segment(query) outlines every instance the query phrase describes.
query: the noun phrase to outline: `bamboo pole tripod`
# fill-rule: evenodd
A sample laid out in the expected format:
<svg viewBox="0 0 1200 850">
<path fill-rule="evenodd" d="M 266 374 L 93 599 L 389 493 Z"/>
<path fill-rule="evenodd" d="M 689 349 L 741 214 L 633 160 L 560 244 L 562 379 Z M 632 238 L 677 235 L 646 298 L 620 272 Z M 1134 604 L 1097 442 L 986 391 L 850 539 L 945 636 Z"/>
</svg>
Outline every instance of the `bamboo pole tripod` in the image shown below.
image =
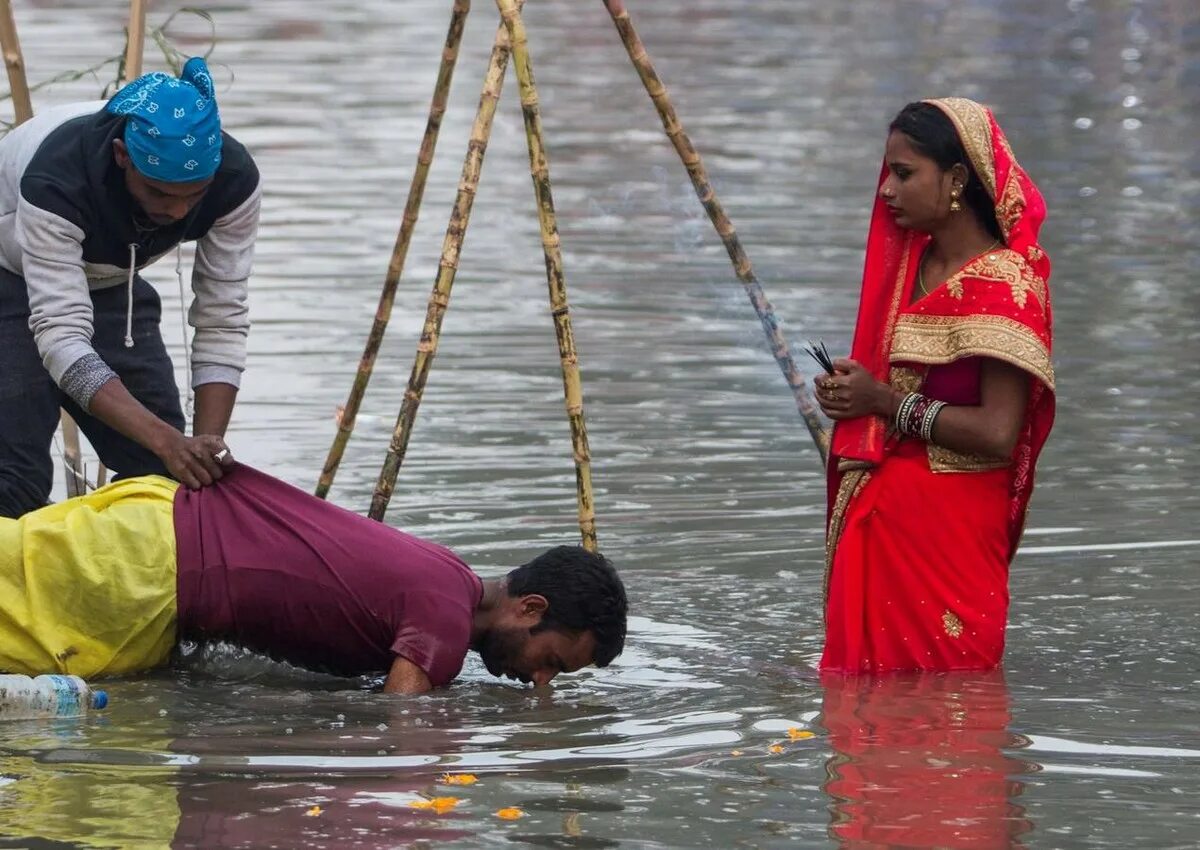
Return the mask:
<svg viewBox="0 0 1200 850">
<path fill-rule="evenodd" d="M 454 206 L 443 244 L 442 255 L 405 394 L 370 507 L 370 518 L 382 521 L 403 462 L 437 345 L 468 225 L 499 96 L 510 56 L 516 67 L 554 322 L 562 369 L 565 398 L 574 453 L 579 525 L 584 547 L 595 550 L 596 538 L 589 451 L 578 362 L 572 329 L 536 86 L 521 11 L 524 0 L 496 0 L 503 21 L 496 34 Z M 621 0 L 602 0 L 712 223 L 725 246 L 816 447 L 824 464 L 827 460 L 829 440 L 803 378 L 792 357 L 778 321 L 735 230 L 718 199 L 700 157 L 682 125 Z M 455 0 L 430 112 L 404 214 L 370 335 L 315 492 L 323 498 L 328 494 L 350 438 L 386 330 L 419 209 L 445 109 L 470 0 Z"/>
</svg>

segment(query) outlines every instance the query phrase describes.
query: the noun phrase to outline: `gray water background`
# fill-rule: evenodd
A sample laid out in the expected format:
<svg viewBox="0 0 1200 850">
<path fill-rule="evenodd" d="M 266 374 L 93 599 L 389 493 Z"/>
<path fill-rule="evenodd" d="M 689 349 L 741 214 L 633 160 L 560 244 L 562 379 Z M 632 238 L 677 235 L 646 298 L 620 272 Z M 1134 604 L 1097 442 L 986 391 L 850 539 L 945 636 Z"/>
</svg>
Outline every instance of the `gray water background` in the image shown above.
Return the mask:
<svg viewBox="0 0 1200 850">
<path fill-rule="evenodd" d="M 1015 560 L 1005 682 L 971 676 L 925 690 L 894 681 L 864 695 L 859 745 L 829 735 L 821 710 L 841 692 L 818 683 L 824 494 L 817 458 L 746 300 L 599 1 L 532 0 L 526 14 L 541 97 L 591 434 L 600 543 L 626 577 L 634 613 L 628 650 L 613 668 L 566 677 L 546 696 L 497 684 L 473 658 L 449 692 L 392 700 L 223 650 L 195 657 L 184 670 L 111 685 L 112 709 L 83 721 L 5 724 L 0 730 L 0 846 L 492 846 L 502 841 L 554 847 L 1200 847 L 1196 448 L 1200 295 L 1200 6 L 1190 0 L 987 0 L 825 3 L 814 0 L 642 0 L 631 12 L 794 344 L 818 336 L 844 352 L 854 320 L 865 226 L 887 121 L 907 100 L 955 93 L 989 102 L 1050 206 L 1042 241 L 1052 257 L 1060 418 L 1042 462 L 1024 551 Z M 224 124 L 255 153 L 267 185 L 253 287 L 250 362 L 229 439 L 238 457 L 308 489 L 314 484 L 370 324 L 415 159 L 449 13 L 449 2 L 237 0 L 213 5 Z M 575 540 L 573 470 L 514 78 L 509 75 L 435 366 L 387 520 L 451 546 L 489 577 L 552 544 Z M 406 382 L 497 18 L 491 3 L 476 0 L 432 177 L 383 354 L 332 499 L 365 511 Z M 115 55 L 123 43 L 124 3 L 17 1 L 17 21 L 32 82 Z M 164 332 L 181 366 L 177 295 L 169 263 L 151 273 L 165 300 Z M 35 108 L 97 96 L 108 71 L 35 94 Z M 408 808 L 420 793 L 453 793 L 464 801 L 441 817 Z M 478 774 L 476 786 L 445 789 L 434 780 L 453 769 Z M 200 46 L 204 25 L 181 21 L 182 44 Z M 500 806 L 521 806 L 528 816 L 509 823 L 492 816 Z M 152 24 L 183 3 L 153 3 Z M 789 727 L 816 734 L 789 742 Z"/>
</svg>

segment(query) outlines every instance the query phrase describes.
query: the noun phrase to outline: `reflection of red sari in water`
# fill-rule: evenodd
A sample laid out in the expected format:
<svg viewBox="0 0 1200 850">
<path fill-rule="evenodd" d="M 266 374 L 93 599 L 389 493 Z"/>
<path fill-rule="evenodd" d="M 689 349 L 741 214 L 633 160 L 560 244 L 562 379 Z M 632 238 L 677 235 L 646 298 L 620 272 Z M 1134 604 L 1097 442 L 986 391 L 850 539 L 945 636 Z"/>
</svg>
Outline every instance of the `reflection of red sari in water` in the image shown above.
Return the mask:
<svg viewBox="0 0 1200 850">
<path fill-rule="evenodd" d="M 1007 573 L 1024 525 L 1036 461 L 1054 418 L 1054 375 L 1050 360 L 1051 312 L 1048 288 L 1049 261 L 1035 240 L 1046 210 L 1040 193 L 1021 168 L 989 110 L 969 100 L 954 98 L 931 102 L 951 118 L 975 169 L 993 199 L 1005 244 L 976 257 L 930 294 L 910 304 L 919 262 L 930 237 L 900 228 L 877 196 L 871 224 L 861 300 L 852 356 L 882 381 L 953 404 L 979 404 L 981 358 L 994 357 L 1021 368 L 1030 375 L 1030 396 L 1021 435 L 1011 458 L 997 459 L 966 455 L 912 438 L 899 438 L 880 417 L 865 417 L 836 424 L 829 470 L 830 506 L 827 544 L 826 643 L 821 669 L 843 671 L 991 669 L 1002 659 L 1008 599 Z"/>
<path fill-rule="evenodd" d="M 1007 850 L 1024 846 L 1018 838 L 1034 828 L 1016 799 L 1023 787 L 1017 777 L 1036 768 L 1003 752 L 1016 742 L 1007 729 L 1010 719 L 1009 696 L 1000 670 L 981 673 L 923 673 L 876 677 L 824 677 L 823 724 L 828 731 L 834 754 L 827 764 L 828 778 L 823 788 L 832 799 L 833 820 L 829 831 L 842 848 L 925 847 Z"/>
</svg>

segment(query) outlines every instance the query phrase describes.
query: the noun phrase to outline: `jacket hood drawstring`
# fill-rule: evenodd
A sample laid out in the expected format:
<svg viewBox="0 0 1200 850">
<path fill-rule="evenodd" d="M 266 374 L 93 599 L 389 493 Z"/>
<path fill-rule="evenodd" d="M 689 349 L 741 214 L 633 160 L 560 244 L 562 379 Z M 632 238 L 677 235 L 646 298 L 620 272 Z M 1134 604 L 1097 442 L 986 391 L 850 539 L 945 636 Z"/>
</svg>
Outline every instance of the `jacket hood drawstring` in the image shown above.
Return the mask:
<svg viewBox="0 0 1200 850">
<path fill-rule="evenodd" d="M 136 259 L 137 243 L 130 243 L 128 247 L 130 252 L 129 268 L 127 286 L 127 301 L 126 332 L 124 342 L 125 348 L 133 348 L 135 344 L 132 333 L 134 289 L 134 282 L 136 274 Z"/>
<path fill-rule="evenodd" d="M 182 244 L 177 242 L 175 271 L 179 290 L 181 326 L 187 390 L 186 395 L 185 414 L 188 420 L 192 419 L 194 408 L 194 392 L 191 379 L 192 375 L 190 351 L 187 328 L 186 301 L 182 270 Z M 129 243 L 130 257 L 127 292 L 126 331 L 124 342 L 125 348 L 133 348 L 135 344 L 132 333 L 133 309 L 134 294 L 133 290 L 136 273 L 136 243 Z"/>
<path fill-rule="evenodd" d="M 190 422 L 194 412 L 194 390 L 192 382 L 192 368 L 191 364 L 185 292 L 182 269 L 182 243 L 176 243 L 176 262 L 175 266 L 179 295 L 179 307 L 185 368 L 186 393 L 185 416 Z"/>
</svg>

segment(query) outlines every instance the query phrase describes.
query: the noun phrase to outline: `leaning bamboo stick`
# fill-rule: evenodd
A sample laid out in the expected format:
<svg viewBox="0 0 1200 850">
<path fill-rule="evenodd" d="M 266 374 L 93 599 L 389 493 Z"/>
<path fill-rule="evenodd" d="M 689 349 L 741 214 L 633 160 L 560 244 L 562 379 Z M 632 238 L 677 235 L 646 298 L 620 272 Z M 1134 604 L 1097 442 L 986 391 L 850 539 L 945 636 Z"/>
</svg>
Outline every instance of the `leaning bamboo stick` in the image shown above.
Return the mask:
<svg viewBox="0 0 1200 850">
<path fill-rule="evenodd" d="M 378 479 L 369 512 L 371 519 L 382 521 L 392 494 L 396 478 L 403 462 L 432 361 L 436 353 L 443 318 L 447 308 L 481 173 L 486 149 L 511 52 L 508 30 L 502 24 L 497 31 L 472 131 L 456 197 L 444 240 L 442 254 L 408 384 L 389 446 L 389 450 Z"/>
<path fill-rule="evenodd" d="M 33 113 L 24 62 L 10 0 L 0 0 L 0 38 L 14 106 L 15 124 L 19 125 L 32 117 Z M 61 414 L 66 491 L 69 498 L 86 493 L 86 481 L 83 471 L 81 443 L 78 425 L 64 409 Z"/>
<path fill-rule="evenodd" d="M 10 0 L 0 0 L 0 44 L 2 48 L 14 106 L 15 124 L 20 124 L 32 117 L 33 113 L 25 66 Z"/>
<path fill-rule="evenodd" d="M 557 226 L 537 92 L 524 24 L 515 0 L 496 0 L 511 38 L 514 67 L 519 83 L 524 122 L 546 266 L 551 308 L 560 355 L 565 399 L 574 453 L 579 524 L 583 546 L 590 551 L 597 550 L 590 452 L 583 407 L 583 398 L 577 354 L 574 341 L 561 253 L 561 243 Z"/>
<path fill-rule="evenodd" d="M 634 27 L 623 0 L 602 0 L 614 22 L 626 49 L 659 114 L 667 134 L 681 158 L 698 195 L 727 250 L 735 270 L 759 318 L 775 359 L 792 391 L 797 407 L 820 454 L 823 464 L 828 460 L 829 436 L 821 424 L 816 406 L 807 390 L 805 381 L 789 351 L 773 309 L 760 284 L 733 225 L 727 216 L 712 186 L 702 160 L 685 131 L 670 100 L 668 92 L 655 70 L 644 46 Z"/>
<path fill-rule="evenodd" d="M 357 415 L 364 397 L 391 314 L 397 289 L 418 217 L 447 102 L 467 16 L 470 9 L 470 0 L 456 0 L 454 6 L 427 122 L 401 225 L 386 274 L 375 317 L 351 390 L 340 416 L 336 433 L 319 479 L 315 493 L 320 499 L 327 496 L 354 428 Z"/>
<path fill-rule="evenodd" d="M 147 0 L 131 0 L 129 20 L 127 31 L 127 40 L 126 51 L 121 71 L 120 85 L 124 85 L 140 76 L 142 72 L 145 35 L 146 9 Z"/>
</svg>

